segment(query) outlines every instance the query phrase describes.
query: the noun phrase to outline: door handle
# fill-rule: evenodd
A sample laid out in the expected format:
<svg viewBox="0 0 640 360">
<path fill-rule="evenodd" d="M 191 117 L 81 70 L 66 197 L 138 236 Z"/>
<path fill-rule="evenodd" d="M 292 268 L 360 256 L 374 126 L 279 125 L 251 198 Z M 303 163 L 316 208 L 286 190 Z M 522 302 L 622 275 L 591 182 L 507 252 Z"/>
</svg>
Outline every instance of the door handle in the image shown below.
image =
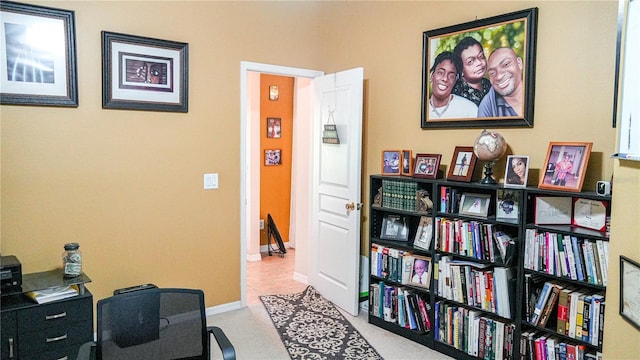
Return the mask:
<svg viewBox="0 0 640 360">
<path fill-rule="evenodd" d="M 358 210 L 362 209 L 363 203 L 361 203 L 355 204 L 354 202 L 350 202 L 350 203 L 345 204 L 345 208 L 348 210 L 353 211 L 357 209 Z"/>
</svg>

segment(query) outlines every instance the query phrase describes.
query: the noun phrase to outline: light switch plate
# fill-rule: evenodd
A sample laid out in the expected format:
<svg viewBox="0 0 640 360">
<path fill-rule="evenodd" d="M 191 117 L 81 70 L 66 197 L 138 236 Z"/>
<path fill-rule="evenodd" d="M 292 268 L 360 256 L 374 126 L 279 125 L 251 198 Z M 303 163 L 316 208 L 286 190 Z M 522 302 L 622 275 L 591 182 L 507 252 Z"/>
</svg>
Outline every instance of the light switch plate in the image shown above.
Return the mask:
<svg viewBox="0 0 640 360">
<path fill-rule="evenodd" d="M 205 190 L 212 189 L 217 189 L 218 187 L 218 174 L 216 173 L 212 173 L 210 174 L 204 174 L 204 188 Z"/>
</svg>

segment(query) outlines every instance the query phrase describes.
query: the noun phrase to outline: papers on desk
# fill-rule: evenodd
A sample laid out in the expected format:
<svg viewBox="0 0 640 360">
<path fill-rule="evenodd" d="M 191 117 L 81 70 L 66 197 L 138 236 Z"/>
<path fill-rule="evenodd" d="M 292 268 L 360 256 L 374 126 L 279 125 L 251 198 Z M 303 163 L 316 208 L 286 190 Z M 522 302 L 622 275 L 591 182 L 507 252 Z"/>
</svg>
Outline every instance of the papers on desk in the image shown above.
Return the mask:
<svg viewBox="0 0 640 360">
<path fill-rule="evenodd" d="M 76 285 L 70 286 L 53 287 L 41 290 L 33 291 L 25 293 L 25 295 L 40 304 L 46 303 L 71 297 L 78 295 L 79 291 Z"/>
</svg>

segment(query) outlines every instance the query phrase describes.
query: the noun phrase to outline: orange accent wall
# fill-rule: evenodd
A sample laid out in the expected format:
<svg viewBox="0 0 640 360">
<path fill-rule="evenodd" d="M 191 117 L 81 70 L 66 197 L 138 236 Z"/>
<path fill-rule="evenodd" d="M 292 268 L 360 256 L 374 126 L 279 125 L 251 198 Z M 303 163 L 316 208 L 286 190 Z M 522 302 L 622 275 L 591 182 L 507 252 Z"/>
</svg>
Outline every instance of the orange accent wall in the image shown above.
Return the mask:
<svg viewBox="0 0 640 360">
<path fill-rule="evenodd" d="M 290 204 L 292 160 L 293 108 L 293 94 L 294 78 L 262 74 L 260 84 L 260 126 L 261 130 L 260 141 L 261 163 L 260 180 L 260 218 L 265 220 L 265 230 L 261 231 L 260 245 L 267 245 L 267 235 L 266 226 L 267 214 L 271 214 L 284 241 L 287 242 L 289 238 Z M 280 138 L 267 138 L 267 118 L 280 118 L 281 127 Z M 265 166 L 265 150 L 273 150 L 279 148 L 281 156 L 281 165 Z M 278 100 L 270 100 L 270 86 L 278 86 Z"/>
</svg>

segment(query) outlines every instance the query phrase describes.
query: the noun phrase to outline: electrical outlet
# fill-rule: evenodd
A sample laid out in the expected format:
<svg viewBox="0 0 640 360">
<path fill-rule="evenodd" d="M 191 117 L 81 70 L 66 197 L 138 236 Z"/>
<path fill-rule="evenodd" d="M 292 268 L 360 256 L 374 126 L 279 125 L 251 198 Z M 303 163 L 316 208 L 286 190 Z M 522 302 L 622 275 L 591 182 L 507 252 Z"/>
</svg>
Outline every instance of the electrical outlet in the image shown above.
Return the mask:
<svg viewBox="0 0 640 360">
<path fill-rule="evenodd" d="M 260 219 L 260 230 L 264 230 L 264 219 Z"/>
</svg>

